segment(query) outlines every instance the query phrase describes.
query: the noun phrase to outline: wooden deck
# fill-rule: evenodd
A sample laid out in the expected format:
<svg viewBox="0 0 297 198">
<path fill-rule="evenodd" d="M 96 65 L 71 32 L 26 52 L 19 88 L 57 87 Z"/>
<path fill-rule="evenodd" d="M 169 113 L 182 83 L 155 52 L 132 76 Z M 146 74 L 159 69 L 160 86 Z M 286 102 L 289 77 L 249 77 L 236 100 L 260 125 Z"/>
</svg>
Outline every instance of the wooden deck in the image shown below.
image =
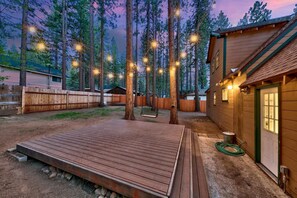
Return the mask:
<svg viewBox="0 0 297 198">
<path fill-rule="evenodd" d="M 85 179 L 129 197 L 177 197 L 181 198 L 200 197 L 208 197 L 207 185 L 198 183 L 206 182 L 203 168 L 199 167 L 196 162 L 196 152 L 195 148 L 194 137 L 190 130 L 185 130 L 184 126 L 134 121 L 116 120 L 110 120 L 102 123 L 81 129 L 25 142 L 17 144 L 17 150 L 22 153 Z M 199 176 L 193 178 L 193 171 Z M 199 180 L 201 173 L 203 178 Z"/>
</svg>

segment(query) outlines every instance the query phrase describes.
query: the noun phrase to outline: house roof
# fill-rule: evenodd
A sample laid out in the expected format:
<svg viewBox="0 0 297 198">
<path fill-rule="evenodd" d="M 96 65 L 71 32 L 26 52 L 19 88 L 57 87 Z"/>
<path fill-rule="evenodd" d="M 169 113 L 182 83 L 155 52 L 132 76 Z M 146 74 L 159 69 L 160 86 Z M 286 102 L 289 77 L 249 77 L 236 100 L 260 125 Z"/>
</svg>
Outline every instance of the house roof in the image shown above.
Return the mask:
<svg viewBox="0 0 297 198">
<path fill-rule="evenodd" d="M 0 65 L 4 67 L 10 68 L 18 70 L 20 69 L 20 60 L 7 55 L 0 55 Z M 36 63 L 32 61 L 27 61 L 27 71 L 35 72 L 46 75 L 49 75 L 49 68 L 46 66 Z M 61 70 L 50 68 L 50 75 L 61 77 Z"/>
<path fill-rule="evenodd" d="M 199 89 L 199 96 L 206 96 L 206 93 L 207 89 Z M 195 96 L 195 92 L 191 92 L 193 93 L 187 93 L 186 96 Z"/>
<path fill-rule="evenodd" d="M 211 33 L 209 45 L 208 54 L 206 63 L 210 63 L 211 61 L 211 55 L 213 51 L 214 44 L 216 39 L 219 38 L 227 36 L 230 33 L 238 32 L 239 31 L 243 31 L 255 28 L 259 28 L 264 27 L 269 25 L 273 25 L 281 23 L 286 23 L 290 21 L 294 15 L 290 15 L 286 16 L 272 19 L 266 21 L 255 23 L 239 26 L 229 28 L 225 29 L 219 29 Z"/>
<path fill-rule="evenodd" d="M 245 25 L 238 26 L 225 29 L 219 29 L 213 32 L 222 35 L 228 33 L 234 32 L 241 31 L 254 28 L 258 28 L 264 26 L 271 25 L 279 23 L 287 22 L 291 20 L 292 16 L 293 15 L 289 15 L 287 16 L 281 17 L 267 20 L 265 21 L 254 23 L 249 24 Z"/>
<path fill-rule="evenodd" d="M 240 85 L 240 87 L 244 87 L 248 85 L 259 83 L 264 81 L 268 81 L 276 78 L 277 77 L 281 77 L 284 75 L 289 75 L 293 73 L 297 73 L 297 40 L 295 36 L 294 40 L 283 49 L 282 53 L 279 53 L 268 61 L 266 64 L 261 67 L 250 76 L 244 83 Z"/>
</svg>

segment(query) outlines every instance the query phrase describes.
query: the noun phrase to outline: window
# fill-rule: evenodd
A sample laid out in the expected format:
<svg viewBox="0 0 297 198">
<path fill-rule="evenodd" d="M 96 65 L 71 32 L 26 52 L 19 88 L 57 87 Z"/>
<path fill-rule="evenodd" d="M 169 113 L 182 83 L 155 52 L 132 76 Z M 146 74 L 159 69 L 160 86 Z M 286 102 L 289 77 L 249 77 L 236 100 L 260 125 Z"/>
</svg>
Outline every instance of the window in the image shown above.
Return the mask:
<svg viewBox="0 0 297 198">
<path fill-rule="evenodd" d="M 213 95 L 213 105 L 216 105 L 216 98 L 217 100 L 216 92 L 214 92 Z"/>
<path fill-rule="evenodd" d="M 55 82 L 61 82 L 61 78 L 59 77 L 52 76 L 52 81 Z"/>
<path fill-rule="evenodd" d="M 219 66 L 219 51 L 217 51 L 215 59 L 215 68 L 216 70 Z"/>
<path fill-rule="evenodd" d="M 268 93 L 264 94 L 264 106 L 263 113 L 264 129 L 274 133 L 278 133 L 279 124 L 278 105 L 278 93 Z"/>
<path fill-rule="evenodd" d="M 214 58 L 211 63 L 211 72 L 214 73 L 215 69 L 215 63 Z"/>
<path fill-rule="evenodd" d="M 224 88 L 222 90 L 222 101 L 227 102 L 228 100 L 228 89 Z"/>
</svg>

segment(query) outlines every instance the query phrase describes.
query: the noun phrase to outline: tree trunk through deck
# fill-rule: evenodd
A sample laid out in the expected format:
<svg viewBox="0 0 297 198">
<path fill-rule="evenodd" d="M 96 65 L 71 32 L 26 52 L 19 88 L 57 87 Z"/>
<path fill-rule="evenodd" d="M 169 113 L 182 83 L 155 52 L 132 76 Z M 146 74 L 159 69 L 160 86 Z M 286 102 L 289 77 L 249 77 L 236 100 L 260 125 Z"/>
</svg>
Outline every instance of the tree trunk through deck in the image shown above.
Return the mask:
<svg viewBox="0 0 297 198">
<path fill-rule="evenodd" d="M 28 22 L 28 0 L 23 0 L 23 4 L 22 21 L 22 25 L 21 42 L 21 46 L 20 67 L 20 78 L 19 85 L 22 86 L 26 86 L 26 58 L 27 44 L 27 40 Z"/>
<path fill-rule="evenodd" d="M 104 19 L 105 11 L 104 4 L 104 0 L 101 0 L 100 17 L 101 17 L 100 22 L 101 22 L 100 39 L 100 72 L 99 76 L 100 76 L 99 80 L 100 96 L 100 107 L 104 107 L 104 81 L 103 83 L 104 77 L 104 30 Z"/>
<path fill-rule="evenodd" d="M 151 69 L 152 73 L 152 110 L 155 110 L 156 106 L 156 99 L 155 101 L 156 97 L 156 48 L 151 49 L 153 50 L 153 58 L 152 71 Z M 156 14 L 158 13 L 154 13 L 153 20 L 153 40 L 156 41 Z M 154 8 L 153 10 L 155 10 Z"/>
<path fill-rule="evenodd" d="M 89 76 L 89 81 L 90 91 L 93 92 L 94 92 L 94 75 L 93 71 L 94 67 L 94 13 L 93 0 L 90 0 L 90 59 Z"/>
<path fill-rule="evenodd" d="M 67 58 L 66 55 L 67 50 L 66 45 L 66 40 L 67 28 L 66 9 L 67 5 L 66 4 L 66 0 L 63 0 L 62 5 L 62 89 L 65 90 L 66 90 L 66 71 L 67 73 L 66 58 Z"/>
<path fill-rule="evenodd" d="M 174 3 L 173 5 L 173 0 L 168 0 L 168 25 L 169 45 L 169 63 L 170 83 L 170 97 L 171 101 L 170 116 L 170 124 L 178 124 L 177 104 L 176 97 L 176 69 L 174 59 L 174 36 L 173 17 L 174 19 L 173 11 Z"/>
<path fill-rule="evenodd" d="M 195 44 L 195 111 L 198 112 L 200 111 L 199 93 L 198 81 L 199 75 L 199 70 L 198 55 L 198 44 Z"/>
<path fill-rule="evenodd" d="M 126 26 L 127 36 L 126 41 L 127 39 L 126 59 L 126 98 L 125 117 L 123 117 L 127 120 L 135 120 L 134 114 L 133 95 L 133 67 L 131 67 L 131 63 L 133 64 L 132 46 L 133 36 L 133 29 L 132 24 L 133 26 L 132 9 L 132 0 L 126 0 Z"/>
<path fill-rule="evenodd" d="M 179 111 L 180 107 L 180 86 L 179 88 L 180 76 L 181 64 L 180 55 L 180 41 L 181 23 L 181 18 L 182 17 L 178 16 L 177 23 L 177 30 L 176 39 L 177 43 L 176 50 L 177 53 L 176 54 L 177 61 L 179 61 L 180 62 L 180 66 L 177 66 L 176 71 L 176 90 L 177 104 L 177 108 Z M 180 9 L 180 0 L 178 0 L 177 3 L 177 9 Z"/>
<path fill-rule="evenodd" d="M 135 18 L 136 16 L 136 34 L 135 38 L 136 36 L 135 43 L 136 41 L 135 48 L 135 58 L 136 66 L 134 74 L 134 81 L 135 97 L 134 106 L 136 107 L 138 106 L 137 103 L 138 84 L 138 32 L 139 16 L 139 12 L 138 8 L 139 0 L 136 0 L 135 3 L 135 9 L 136 13 Z"/>
<path fill-rule="evenodd" d="M 148 59 L 149 51 L 149 41 L 150 41 L 149 37 L 150 21 L 150 0 L 148 0 L 147 3 L 147 14 L 146 12 L 147 20 L 147 26 L 146 35 L 147 43 L 146 50 L 146 54 L 145 54 Z M 150 106 L 150 88 L 149 84 L 150 78 L 150 72 L 149 72 L 146 70 L 146 105 Z M 146 69 L 149 67 L 149 63 L 146 63 Z"/>
</svg>

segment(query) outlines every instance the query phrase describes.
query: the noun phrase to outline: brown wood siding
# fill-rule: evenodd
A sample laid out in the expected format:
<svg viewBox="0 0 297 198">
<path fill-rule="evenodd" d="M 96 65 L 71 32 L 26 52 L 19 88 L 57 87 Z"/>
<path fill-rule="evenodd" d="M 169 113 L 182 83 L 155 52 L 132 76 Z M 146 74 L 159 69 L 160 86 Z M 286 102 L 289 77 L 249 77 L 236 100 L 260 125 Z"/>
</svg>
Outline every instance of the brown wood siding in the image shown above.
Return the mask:
<svg viewBox="0 0 297 198">
<path fill-rule="evenodd" d="M 258 48 L 268 39 L 275 33 L 283 26 L 283 24 L 279 24 L 274 27 L 273 26 L 269 26 L 264 28 L 260 28 L 259 30 L 254 29 L 246 31 L 242 32 L 244 33 L 239 33 L 239 32 L 228 35 L 227 40 L 227 60 L 226 71 L 227 75 L 229 73 L 231 68 L 235 68 L 245 59 L 253 52 Z"/>
<path fill-rule="evenodd" d="M 297 78 L 287 84 L 281 86 L 281 128 L 280 132 L 281 136 L 281 164 L 287 166 L 290 171 L 290 176 L 288 184 L 289 191 L 293 197 L 297 197 L 297 127 L 296 129 L 297 123 Z"/>
</svg>

